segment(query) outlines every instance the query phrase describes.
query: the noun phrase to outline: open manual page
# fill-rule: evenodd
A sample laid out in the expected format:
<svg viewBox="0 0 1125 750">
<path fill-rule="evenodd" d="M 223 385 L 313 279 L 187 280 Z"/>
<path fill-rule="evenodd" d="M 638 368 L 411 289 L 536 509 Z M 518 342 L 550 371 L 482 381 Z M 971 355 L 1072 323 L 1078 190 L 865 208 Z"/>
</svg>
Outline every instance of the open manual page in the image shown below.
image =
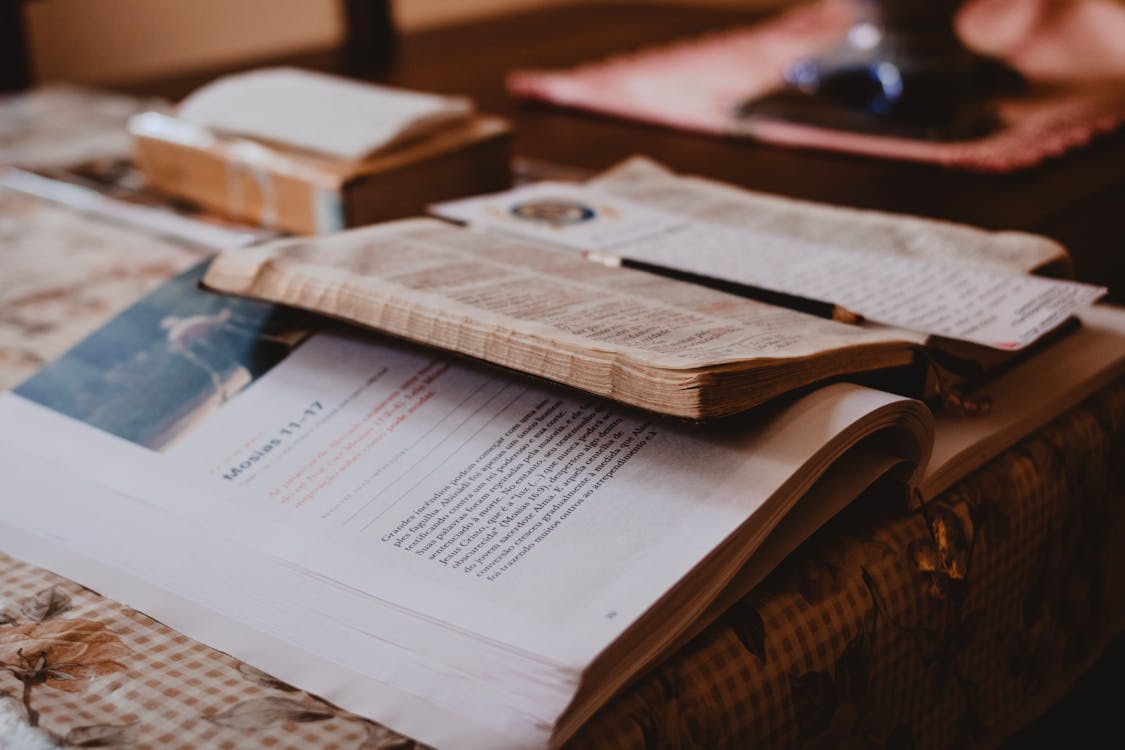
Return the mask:
<svg viewBox="0 0 1125 750">
<path fill-rule="evenodd" d="M 701 613 L 782 515 L 849 446 L 875 436 L 916 466 L 928 453 L 930 416 L 919 402 L 842 383 L 708 431 L 589 400 L 421 349 L 341 332 L 308 333 L 307 321 L 263 304 L 200 291 L 198 268 L 146 298 L 0 401 L 0 471 L 5 472 L 2 547 L 138 607 L 171 625 L 438 747 L 535 747 L 559 741 Z M 718 553 L 705 580 L 691 574 Z"/>
<path fill-rule="evenodd" d="M 557 746 L 628 680 L 716 613 L 732 584 L 759 579 L 753 553 L 769 548 L 766 566 L 818 526 L 861 487 L 894 466 L 906 465 L 904 489 L 921 480 L 934 439 L 931 413 L 918 401 L 845 383 L 827 386 L 707 427 L 659 418 L 357 331 L 320 330 L 299 314 L 254 301 L 202 292 L 198 267 L 161 287 L 0 401 L 0 471 L 6 477 L 0 519 L 0 548 L 130 604 L 184 633 L 440 749 Z M 1061 391 L 1049 408 L 1062 409 L 1121 368 L 1125 328 L 1120 313 L 1082 331 L 1100 331 L 1102 344 L 1077 367 L 1056 368 Z M 970 451 L 983 438 L 964 434 L 949 453 Z"/>
</svg>

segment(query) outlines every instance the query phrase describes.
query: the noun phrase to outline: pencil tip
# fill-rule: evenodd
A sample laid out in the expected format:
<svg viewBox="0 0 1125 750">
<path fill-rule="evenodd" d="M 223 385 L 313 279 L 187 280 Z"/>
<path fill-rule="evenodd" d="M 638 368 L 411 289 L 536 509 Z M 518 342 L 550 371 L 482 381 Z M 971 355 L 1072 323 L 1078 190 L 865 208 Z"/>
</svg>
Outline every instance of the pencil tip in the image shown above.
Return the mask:
<svg viewBox="0 0 1125 750">
<path fill-rule="evenodd" d="M 833 310 L 832 319 L 839 322 L 851 324 L 860 324 L 864 322 L 864 317 L 857 313 L 852 312 L 842 307 L 836 306 Z"/>
</svg>

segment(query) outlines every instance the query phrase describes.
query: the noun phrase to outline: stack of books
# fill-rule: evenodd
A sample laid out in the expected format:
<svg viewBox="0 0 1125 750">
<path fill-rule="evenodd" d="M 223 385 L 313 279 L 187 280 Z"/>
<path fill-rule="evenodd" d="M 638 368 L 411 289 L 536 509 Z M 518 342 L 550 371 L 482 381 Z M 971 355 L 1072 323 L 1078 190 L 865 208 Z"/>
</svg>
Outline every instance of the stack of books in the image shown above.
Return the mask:
<svg viewBox="0 0 1125 750">
<path fill-rule="evenodd" d="M 281 678 L 438 748 L 557 747 L 621 689 L 697 633 L 860 491 L 881 478 L 896 481 L 904 508 L 926 502 L 1026 434 L 1125 372 L 1125 311 L 1093 304 L 1106 290 L 1068 280 L 1066 249 L 1045 238 L 784 200 L 673 172 L 638 158 L 583 183 L 540 184 L 433 205 L 432 214 L 320 236 L 285 237 L 221 252 L 146 297 L 0 400 L 0 468 L 10 483 L 0 520 L 0 547 L 109 595 Z"/>
</svg>

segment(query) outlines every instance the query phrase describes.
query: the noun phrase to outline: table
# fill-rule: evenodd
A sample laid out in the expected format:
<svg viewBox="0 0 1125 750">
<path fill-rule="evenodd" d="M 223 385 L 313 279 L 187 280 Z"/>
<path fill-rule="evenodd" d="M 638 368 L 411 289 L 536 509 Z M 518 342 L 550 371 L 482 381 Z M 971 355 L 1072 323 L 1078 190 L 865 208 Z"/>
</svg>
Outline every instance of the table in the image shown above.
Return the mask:
<svg viewBox="0 0 1125 750">
<path fill-rule="evenodd" d="M 1118 382 L 1032 436 L 946 493 L 923 513 L 905 514 L 874 494 L 859 501 L 805 544 L 756 590 L 673 658 L 630 688 L 595 718 L 572 743 L 573 748 L 833 746 L 850 743 L 887 747 L 993 746 L 1059 697 L 1125 626 L 1125 476 L 1118 462 L 1125 448 L 1125 383 Z M 646 153 L 676 168 L 786 195 L 1047 233 L 1069 244 L 1081 276 L 1125 290 L 1116 218 L 1125 206 L 1125 136 L 1117 135 L 1031 171 L 1004 177 L 985 177 L 925 167 L 710 139 L 513 102 L 502 90 L 502 73 L 516 66 L 558 66 L 751 19 L 747 13 L 627 4 L 550 9 L 404 36 L 396 62 L 378 79 L 415 88 L 473 95 L 481 108 L 514 119 L 517 156 L 590 169 L 600 169 L 634 153 Z M 15 621 L 0 633 L 0 649 L 17 642 L 12 633 L 86 648 L 98 694 L 72 683 L 35 688 L 42 724 L 76 743 L 101 737 L 105 745 L 134 739 L 141 747 L 397 747 L 411 744 L 369 721 L 346 714 L 78 586 L 3 557 L 3 597 L 18 603 Z M 210 78 L 211 74 L 137 83 L 126 89 L 177 97 Z M 284 61 L 319 69 L 340 70 L 339 53 L 324 50 Z"/>
</svg>

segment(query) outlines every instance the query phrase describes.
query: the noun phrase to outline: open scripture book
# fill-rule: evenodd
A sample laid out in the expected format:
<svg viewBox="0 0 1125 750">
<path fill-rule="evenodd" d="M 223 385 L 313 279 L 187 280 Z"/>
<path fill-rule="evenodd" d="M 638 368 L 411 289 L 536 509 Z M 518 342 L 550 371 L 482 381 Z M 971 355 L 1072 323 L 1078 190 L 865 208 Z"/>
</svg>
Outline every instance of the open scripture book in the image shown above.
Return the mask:
<svg viewBox="0 0 1125 750">
<path fill-rule="evenodd" d="M 423 344 L 466 355 L 651 411 L 699 420 L 739 413 L 797 388 L 864 373 L 923 372 L 904 392 L 925 396 L 927 373 L 949 370 L 959 381 L 975 381 L 1066 330 L 1074 315 L 1106 292 L 1100 287 L 1030 274 L 1044 268 L 1066 271 L 1069 261 L 1065 248 L 1044 237 L 1018 232 L 992 232 L 940 222 L 832 208 L 763 196 L 700 179 L 679 177 L 645 160 L 633 160 L 586 184 L 539 184 L 435 207 L 438 214 L 469 226 L 431 218 L 408 219 L 322 237 L 287 239 L 218 255 L 203 281 L 208 287 L 315 311 Z"/>
<path fill-rule="evenodd" d="M 893 503 L 920 503 L 1121 373 L 1125 362 L 1125 312 L 1099 305 L 1083 311 L 1077 331 L 1021 361 L 994 381 L 994 409 L 971 420 L 932 412 L 918 400 L 843 381 L 782 395 L 755 410 L 707 425 L 670 418 L 353 327 L 338 327 L 289 308 L 200 289 L 201 265 L 153 292 L 0 400 L 0 549 L 101 592 L 282 679 L 441 749 L 557 747 L 610 698 L 713 619 L 823 522 L 881 477 Z M 423 236 L 440 228 L 427 222 L 408 226 Z"/>
</svg>

